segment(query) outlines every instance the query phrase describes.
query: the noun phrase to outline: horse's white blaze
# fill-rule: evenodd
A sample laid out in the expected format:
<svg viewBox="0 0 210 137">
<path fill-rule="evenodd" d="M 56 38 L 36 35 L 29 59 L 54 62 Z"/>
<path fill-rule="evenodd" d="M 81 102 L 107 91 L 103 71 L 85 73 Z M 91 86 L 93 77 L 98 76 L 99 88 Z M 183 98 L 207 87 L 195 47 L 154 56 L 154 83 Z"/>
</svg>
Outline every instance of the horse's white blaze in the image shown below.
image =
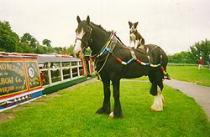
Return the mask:
<svg viewBox="0 0 210 137">
<path fill-rule="evenodd" d="M 77 52 L 81 51 L 81 40 L 76 40 L 75 42 L 74 53 L 79 53 Z"/>
<path fill-rule="evenodd" d="M 164 98 L 161 92 L 162 91 L 158 91 L 158 94 L 154 97 L 154 101 L 152 107 L 151 105 L 151 110 L 156 111 L 163 111 L 163 108 Z"/>
<path fill-rule="evenodd" d="M 76 32 L 76 37 L 80 39 L 82 39 L 85 33 L 83 29 L 82 27 L 81 32 L 77 33 Z"/>
<path fill-rule="evenodd" d="M 74 53 L 79 53 L 77 52 L 81 51 L 82 47 L 81 49 L 81 44 L 82 44 L 81 40 L 83 37 L 85 33 L 82 28 L 81 31 L 82 32 L 76 33 L 76 41 L 75 42 Z"/>
</svg>

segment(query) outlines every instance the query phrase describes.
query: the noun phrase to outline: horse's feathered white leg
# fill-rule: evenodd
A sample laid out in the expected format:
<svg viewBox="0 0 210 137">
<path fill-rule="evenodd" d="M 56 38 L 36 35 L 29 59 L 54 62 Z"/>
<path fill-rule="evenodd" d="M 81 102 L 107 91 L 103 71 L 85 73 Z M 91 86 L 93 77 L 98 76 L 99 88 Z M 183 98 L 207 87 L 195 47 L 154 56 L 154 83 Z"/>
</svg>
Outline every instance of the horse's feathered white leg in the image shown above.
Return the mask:
<svg viewBox="0 0 210 137">
<path fill-rule="evenodd" d="M 162 91 L 158 91 L 158 94 L 154 97 L 154 101 L 152 106 L 151 107 L 152 112 L 153 111 L 158 111 L 156 112 L 163 111 L 163 108 L 164 98 L 161 92 Z"/>
<path fill-rule="evenodd" d="M 164 108 L 165 100 L 165 99 L 161 91 L 160 94 L 162 99 L 163 105 Z"/>
</svg>

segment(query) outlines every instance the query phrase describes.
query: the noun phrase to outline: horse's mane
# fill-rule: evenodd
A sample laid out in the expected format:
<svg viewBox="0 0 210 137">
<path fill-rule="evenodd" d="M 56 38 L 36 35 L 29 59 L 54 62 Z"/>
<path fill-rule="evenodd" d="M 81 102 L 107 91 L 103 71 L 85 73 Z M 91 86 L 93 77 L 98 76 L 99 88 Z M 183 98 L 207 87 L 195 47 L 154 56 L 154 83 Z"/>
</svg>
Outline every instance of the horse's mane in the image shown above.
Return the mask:
<svg viewBox="0 0 210 137">
<path fill-rule="evenodd" d="M 108 31 L 105 29 L 100 25 L 98 25 L 92 22 L 90 22 L 90 25 L 94 27 L 97 27 L 108 33 L 109 33 L 112 31 Z"/>
<path fill-rule="evenodd" d="M 113 33 L 113 31 L 108 31 L 105 29 L 100 25 L 94 24 L 96 23 L 91 22 L 91 24 L 90 22 L 91 26 L 97 27 L 103 30 L 104 32 L 109 33 Z M 116 34 L 115 36 L 123 46 L 126 46 Z"/>
<path fill-rule="evenodd" d="M 116 34 L 115 36 L 119 41 L 122 45 L 126 47 L 126 46 Z"/>
</svg>

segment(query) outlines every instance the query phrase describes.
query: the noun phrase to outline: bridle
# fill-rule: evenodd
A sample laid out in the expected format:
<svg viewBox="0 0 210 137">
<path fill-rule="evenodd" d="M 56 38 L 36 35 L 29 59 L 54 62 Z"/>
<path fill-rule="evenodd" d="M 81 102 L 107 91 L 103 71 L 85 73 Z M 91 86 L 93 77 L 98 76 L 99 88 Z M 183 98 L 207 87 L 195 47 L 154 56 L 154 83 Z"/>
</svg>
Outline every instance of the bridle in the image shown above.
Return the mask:
<svg viewBox="0 0 210 137">
<path fill-rule="evenodd" d="M 88 38 L 87 37 L 88 41 L 85 41 L 84 39 L 76 37 L 75 42 L 75 44 L 78 39 L 81 43 L 81 45 L 83 44 L 86 46 L 82 47 L 81 46 L 82 50 L 83 54 L 85 50 L 85 49 L 92 44 L 92 40 L 93 41 L 91 37 L 92 37 L 93 28 L 92 27 L 90 23 L 89 25 L 90 31 L 87 33 L 89 33 L 89 37 Z M 91 58 L 97 58 L 103 53 L 105 48 L 108 46 L 109 46 L 109 45 L 111 42 L 116 33 L 114 32 L 113 31 L 105 44 L 100 51 L 96 53 L 93 55 L 91 55 Z"/>
<path fill-rule="evenodd" d="M 89 37 L 88 38 L 87 37 L 88 41 L 86 41 L 82 38 L 76 37 L 75 42 L 76 43 L 78 41 L 82 42 L 81 43 L 81 48 L 83 53 L 84 51 L 92 42 L 92 38 L 91 37 L 93 28 L 91 26 L 87 26 L 90 27 L 90 31 L 87 33 L 89 33 Z M 86 46 L 82 47 L 82 45 L 83 44 Z M 84 35 L 85 35 L 85 34 L 84 33 Z M 84 37 L 84 36 L 83 35 L 83 37 Z"/>
<path fill-rule="evenodd" d="M 114 49 L 115 47 L 116 42 L 113 47 L 112 45 L 112 48 L 109 48 L 109 46 L 113 43 L 113 39 L 115 36 L 115 32 L 112 32 L 104 46 L 102 47 L 100 51 L 95 54 L 91 56 L 91 58 L 95 58 L 96 60 L 100 60 L 102 55 L 105 53 L 109 53 L 105 56 L 105 60 L 104 62 L 97 72 L 98 73 L 102 72 L 101 71 L 104 67 L 107 61 L 109 56 Z M 90 31 L 88 32 L 89 34 L 88 38 L 85 38 L 88 40 L 86 41 L 82 38 L 76 37 L 75 42 L 76 43 L 78 41 L 82 42 L 81 43 L 81 49 L 83 54 L 84 52 L 84 50 L 89 46 L 90 46 L 91 43 L 92 45 L 92 32 L 93 28 L 91 27 L 91 23 L 90 26 Z M 82 48 L 82 44 L 85 44 L 84 48 L 83 46 Z M 106 51 L 109 49 L 111 51 Z M 97 62 L 96 63 L 97 65 Z"/>
</svg>

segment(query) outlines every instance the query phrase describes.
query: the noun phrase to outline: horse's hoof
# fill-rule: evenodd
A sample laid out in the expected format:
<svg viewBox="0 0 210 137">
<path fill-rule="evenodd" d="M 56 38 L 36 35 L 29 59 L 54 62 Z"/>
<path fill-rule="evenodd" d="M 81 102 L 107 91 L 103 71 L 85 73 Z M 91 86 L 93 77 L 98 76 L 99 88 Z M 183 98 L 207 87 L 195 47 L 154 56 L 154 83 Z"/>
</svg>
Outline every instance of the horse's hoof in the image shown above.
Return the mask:
<svg viewBox="0 0 210 137">
<path fill-rule="evenodd" d="M 97 114 L 101 114 L 104 113 L 104 109 L 103 108 L 99 108 L 96 112 Z"/>
<path fill-rule="evenodd" d="M 161 105 L 153 104 L 151 107 L 151 111 L 158 112 L 159 112 L 163 111 L 163 105 Z"/>
<path fill-rule="evenodd" d="M 163 106 L 164 102 L 163 104 L 164 98 L 163 96 L 160 91 L 159 93 L 158 91 L 158 95 L 154 97 L 154 101 L 152 107 L 151 105 L 151 110 L 157 112 L 163 111 Z"/>
<path fill-rule="evenodd" d="M 109 114 L 110 112 L 110 110 L 106 110 L 103 108 L 101 108 L 97 110 L 96 113 L 99 114 Z"/>
<path fill-rule="evenodd" d="M 116 115 L 118 114 L 114 114 L 114 112 L 111 112 L 109 115 L 110 118 L 116 118 L 114 119 L 118 118 L 122 118 L 123 117 L 122 114 Z"/>
<path fill-rule="evenodd" d="M 111 112 L 109 115 L 110 118 L 114 118 L 114 112 Z"/>
<path fill-rule="evenodd" d="M 163 110 L 164 109 L 156 108 L 151 107 L 151 111 L 156 112 L 162 112 Z"/>
</svg>

